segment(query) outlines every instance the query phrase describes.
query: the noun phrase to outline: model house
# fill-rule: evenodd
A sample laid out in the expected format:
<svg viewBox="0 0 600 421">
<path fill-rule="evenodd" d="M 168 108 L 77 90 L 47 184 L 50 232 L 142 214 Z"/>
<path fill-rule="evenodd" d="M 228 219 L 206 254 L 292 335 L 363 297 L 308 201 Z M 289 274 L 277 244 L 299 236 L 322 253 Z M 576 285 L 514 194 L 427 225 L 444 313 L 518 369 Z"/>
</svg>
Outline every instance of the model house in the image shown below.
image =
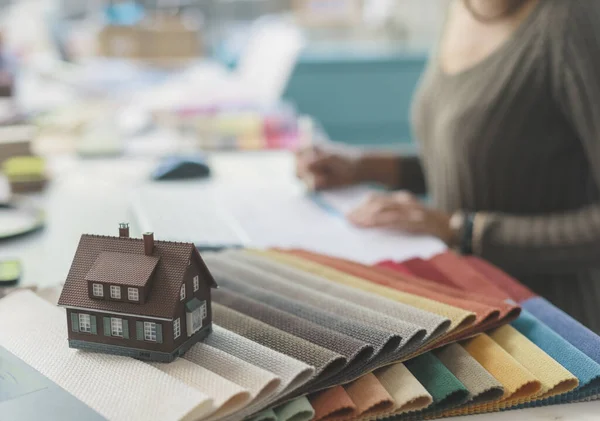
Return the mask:
<svg viewBox="0 0 600 421">
<path fill-rule="evenodd" d="M 216 287 L 216 283 L 194 245 L 190 243 L 155 241 L 152 233 L 143 234 L 143 239 L 130 238 L 128 224 L 120 224 L 118 237 L 82 235 L 71 267 L 59 300 L 59 305 L 66 308 L 69 347 L 133 357 L 146 360 L 169 362 L 186 352 L 192 345 L 206 337 L 212 331 L 211 304 L 211 288 Z"/>
</svg>

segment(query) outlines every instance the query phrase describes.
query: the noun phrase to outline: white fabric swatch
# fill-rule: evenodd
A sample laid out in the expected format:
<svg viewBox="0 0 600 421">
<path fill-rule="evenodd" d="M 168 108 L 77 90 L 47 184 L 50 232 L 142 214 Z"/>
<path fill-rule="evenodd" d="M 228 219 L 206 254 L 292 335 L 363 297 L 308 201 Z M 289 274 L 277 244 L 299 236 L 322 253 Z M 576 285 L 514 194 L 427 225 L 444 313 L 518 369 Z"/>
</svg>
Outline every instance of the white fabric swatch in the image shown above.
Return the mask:
<svg viewBox="0 0 600 421">
<path fill-rule="evenodd" d="M 171 376 L 176 378 L 197 389 L 208 396 L 212 399 L 213 411 L 207 420 L 220 419 L 241 409 L 247 406 L 253 397 L 249 391 L 238 385 L 218 375 L 207 369 L 182 358 L 178 358 L 176 361 L 169 363 L 149 363 L 154 367 L 162 371 Z"/>
<path fill-rule="evenodd" d="M 75 350 L 68 348 L 66 314 L 64 310 L 53 306 L 30 291 L 14 292 L 0 301 L 0 344 L 15 355 L 111 421 L 160 421 L 199 420 L 213 411 L 212 401 L 207 395 L 147 364 L 131 358 Z M 148 396 L 160 396 L 160 399 L 148 399 Z"/>
<path fill-rule="evenodd" d="M 205 344 L 212 346 L 244 360 L 251 364 L 269 371 L 281 378 L 281 383 L 270 398 L 262 402 L 258 402 L 233 415 L 230 420 L 240 419 L 253 414 L 265 408 L 283 395 L 291 392 L 311 380 L 315 371 L 314 367 L 308 365 L 302 362 L 273 350 L 219 326 L 213 324 L 213 333 L 205 340 Z"/>
</svg>

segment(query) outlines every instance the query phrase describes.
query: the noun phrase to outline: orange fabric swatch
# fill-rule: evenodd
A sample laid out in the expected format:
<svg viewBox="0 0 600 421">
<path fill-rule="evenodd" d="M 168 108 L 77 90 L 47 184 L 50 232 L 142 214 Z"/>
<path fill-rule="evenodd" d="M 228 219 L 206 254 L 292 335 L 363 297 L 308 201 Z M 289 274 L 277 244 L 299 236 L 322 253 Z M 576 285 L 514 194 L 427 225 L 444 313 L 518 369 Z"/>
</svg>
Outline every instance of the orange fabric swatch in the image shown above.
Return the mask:
<svg viewBox="0 0 600 421">
<path fill-rule="evenodd" d="M 472 267 L 504 291 L 510 294 L 511 298 L 517 302 L 521 302 L 534 297 L 538 295 L 495 266 L 475 256 L 469 256 L 462 259 L 465 261 Z"/>
<path fill-rule="evenodd" d="M 336 386 L 314 394 L 308 397 L 311 405 L 315 411 L 315 415 L 312 421 L 325 421 L 333 419 L 338 419 L 352 417 L 356 416 L 358 414 L 356 405 L 342 386 Z"/>
</svg>

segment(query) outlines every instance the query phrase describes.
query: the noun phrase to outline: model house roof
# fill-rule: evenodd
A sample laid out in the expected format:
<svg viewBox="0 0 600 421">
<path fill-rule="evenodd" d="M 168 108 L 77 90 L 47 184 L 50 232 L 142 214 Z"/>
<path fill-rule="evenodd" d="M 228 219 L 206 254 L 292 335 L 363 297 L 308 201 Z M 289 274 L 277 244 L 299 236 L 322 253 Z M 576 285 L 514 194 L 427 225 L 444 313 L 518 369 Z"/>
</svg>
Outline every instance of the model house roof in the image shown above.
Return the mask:
<svg viewBox="0 0 600 421">
<path fill-rule="evenodd" d="M 71 307 L 110 312 L 171 319 L 179 302 L 180 290 L 190 259 L 195 260 L 200 270 L 201 281 L 210 283 L 211 287 L 216 287 L 216 283 L 192 242 L 186 243 L 162 241 L 154 241 L 151 255 L 146 255 L 144 240 L 126 237 L 115 237 L 91 235 L 82 235 L 58 304 L 65 307 Z M 151 285 L 147 301 L 143 304 L 105 300 L 98 300 L 90 298 L 88 290 L 88 279 L 117 284 L 133 284 L 141 286 L 151 281 Z"/>
<path fill-rule="evenodd" d="M 92 267 L 85 277 L 85 280 L 95 282 L 137 287 L 146 287 L 160 259 L 158 256 L 149 256 L 130 253 L 112 252 L 101 252 L 96 259 Z"/>
</svg>

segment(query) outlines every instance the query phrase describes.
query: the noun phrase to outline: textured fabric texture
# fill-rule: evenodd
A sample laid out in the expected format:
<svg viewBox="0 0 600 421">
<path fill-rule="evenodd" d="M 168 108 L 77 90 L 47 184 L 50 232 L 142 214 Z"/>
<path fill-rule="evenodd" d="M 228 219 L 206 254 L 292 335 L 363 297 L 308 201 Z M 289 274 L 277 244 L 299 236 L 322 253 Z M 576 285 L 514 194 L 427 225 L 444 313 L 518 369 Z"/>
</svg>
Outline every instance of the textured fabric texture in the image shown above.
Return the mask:
<svg viewBox="0 0 600 421">
<path fill-rule="evenodd" d="M 358 364 L 362 365 L 372 356 L 373 348 L 368 344 L 348 336 L 271 307 L 237 293 L 224 289 L 213 292 L 213 301 L 268 324 L 274 327 L 292 334 L 297 337 L 301 338 L 335 352 L 345 357 L 347 361 L 345 371 Z"/>
<path fill-rule="evenodd" d="M 539 320 L 545 324 L 597 363 L 600 363 L 600 337 L 559 309 L 550 304 L 548 301 L 540 297 L 536 297 L 527 300 L 521 303 L 523 307 Z"/>
<path fill-rule="evenodd" d="M 470 354 L 491 374 L 503 385 L 504 393 L 501 398 L 501 402 L 514 401 L 531 397 L 538 393 L 541 389 L 541 383 L 537 378 L 487 335 L 481 334 L 474 338 L 462 342 L 462 346 Z"/>
<path fill-rule="evenodd" d="M 315 375 L 317 379 L 322 380 L 335 374 L 345 366 L 346 362 L 344 357 L 332 351 L 326 349 L 259 321 L 248 317 L 240 313 L 215 303 L 213 307 L 213 320 L 221 326 L 238 334 L 272 349 L 299 360 L 315 368 Z"/>
<path fill-rule="evenodd" d="M 389 412 L 395 405 L 393 398 L 379 381 L 375 375 L 370 373 L 349 384 L 344 386 L 344 388 L 356 406 L 357 417 L 372 417 Z M 341 418 L 344 419 L 351 419 L 349 418 Z"/>
<path fill-rule="evenodd" d="M 260 253 L 264 256 L 308 272 L 322 276 L 327 279 L 335 282 L 365 291 L 374 293 L 378 295 L 398 301 L 429 311 L 436 313 L 451 320 L 450 331 L 462 326 L 472 324 L 475 319 L 475 315 L 471 312 L 466 311 L 421 297 L 386 288 L 332 269 L 303 259 L 277 252 L 270 251 Z"/>
<path fill-rule="evenodd" d="M 468 400 L 470 395 L 468 389 L 431 353 L 427 353 L 406 362 L 405 365 L 417 379 L 427 390 L 433 399 L 433 404 L 429 409 L 433 411 L 440 411 L 457 406 Z"/>
<path fill-rule="evenodd" d="M 578 379 L 524 336 L 520 333 L 510 326 L 503 326 L 489 333 L 489 336 L 519 362 L 541 382 L 541 389 L 535 399 L 545 398 L 568 392 L 574 389 L 578 386 Z"/>
<path fill-rule="evenodd" d="M 600 249 L 600 128 L 597 111 L 600 100 L 600 81 L 597 77 L 600 53 L 600 3 L 594 0 L 544 0 L 538 2 L 526 20 L 504 44 L 484 60 L 464 72 L 450 75 L 443 72 L 435 55 L 423 76 L 413 104 L 414 134 L 420 145 L 423 171 L 434 207 L 450 213 L 462 209 L 481 213 L 476 220 L 475 252 L 503 269 L 596 332 L 600 332 L 600 274 L 598 268 Z M 403 180 L 402 188 L 410 187 L 410 180 Z M 422 174 L 414 179 L 420 188 Z"/>
<path fill-rule="evenodd" d="M 267 409 L 257 414 L 248 420 L 251 421 L 277 421 L 277 416 L 274 411 L 273 409 Z"/>
<path fill-rule="evenodd" d="M 475 313 L 476 318 L 473 324 L 463 332 L 470 332 L 479 328 L 483 325 L 497 322 L 500 316 L 500 309 L 497 302 L 488 306 L 484 300 L 476 299 L 470 300 L 466 298 L 464 293 L 457 289 L 437 286 L 433 287 L 430 282 L 422 279 L 408 278 L 395 272 L 391 272 L 383 268 L 366 266 L 361 264 L 341 259 L 316 254 L 305 251 L 297 250 L 290 253 L 313 261 L 380 285 L 433 300 L 439 303 L 443 303 Z"/>
<path fill-rule="evenodd" d="M 282 395 L 288 394 L 307 383 L 314 375 L 314 367 L 252 341 L 216 325 L 213 325 L 213 332 L 205 339 L 204 343 L 243 360 L 255 366 L 271 372 L 281 379 L 279 386 L 274 392 L 272 397 L 256 404 L 250 405 L 237 413 L 235 417 L 244 417 L 252 414 L 269 405 Z"/>
<path fill-rule="evenodd" d="M 149 363 L 154 367 L 176 378 L 208 395 L 212 398 L 214 411 L 209 414 L 209 420 L 220 419 L 230 414 L 237 412 L 249 404 L 254 398 L 250 391 L 241 386 L 226 379 L 201 366 L 193 363 L 185 359 L 180 358 L 173 362 L 169 363 Z"/>
<path fill-rule="evenodd" d="M 311 287 L 370 309 L 381 312 L 389 316 L 402 319 L 425 328 L 427 332 L 423 340 L 427 341 L 438 337 L 446 332 L 450 326 L 450 320 L 435 313 L 422 310 L 406 304 L 391 300 L 372 294 L 332 282 L 326 279 L 277 263 L 272 260 L 245 252 L 231 252 L 228 256 L 280 275 L 284 277 L 290 277 L 297 280 L 306 286 Z"/>
<path fill-rule="evenodd" d="M 524 311 L 519 319 L 511 323 L 516 329 L 549 355 L 566 369 L 578 378 L 580 386 L 571 393 L 556 397 L 557 402 L 569 401 L 576 399 L 582 399 L 597 393 L 597 390 L 600 385 L 600 366 L 594 361 L 582 352 L 568 342 L 547 326 L 542 323 L 526 311 Z"/>
<path fill-rule="evenodd" d="M 277 421 L 309 421 L 313 419 L 315 415 L 315 411 L 306 397 L 301 397 L 277 407 L 274 411 L 277 417 Z"/>
<path fill-rule="evenodd" d="M 517 281 L 500 269 L 476 256 L 467 256 L 463 258 L 463 262 L 469 265 L 483 275 L 487 281 L 491 282 L 515 301 L 520 302 L 533 297 L 537 295 L 528 288 Z"/>
<path fill-rule="evenodd" d="M 253 403 L 258 403 L 263 401 L 273 395 L 281 383 L 281 379 L 271 372 L 255 366 L 226 352 L 220 350 L 203 343 L 198 343 L 188 350 L 183 357 L 185 359 L 203 367 L 241 386 L 250 392 Z"/>
<path fill-rule="evenodd" d="M 500 399 L 504 394 L 504 389 L 501 383 L 497 380 L 476 360 L 462 347 L 457 344 L 452 344 L 434 351 L 434 354 L 446 367 L 469 391 L 468 404 L 479 404 Z"/>
<path fill-rule="evenodd" d="M 427 390 L 407 368 L 403 363 L 397 363 L 377 370 L 373 373 L 384 388 L 393 399 L 394 405 L 389 414 L 400 414 L 409 412 L 422 410 L 430 406 L 433 402 L 433 398 Z"/>
<path fill-rule="evenodd" d="M 65 311 L 55 307 L 29 291 L 18 291 L 0 300 L 0 343 L 9 351 L 106 418 L 118 421 L 176 421 L 189 416 L 200 418 L 213 411 L 211 399 L 205 394 L 187 385 L 182 381 L 140 361 L 125 357 L 75 351 L 69 348 L 66 335 L 67 328 Z M 162 397 L 164 400 L 148 400 L 143 390 L 147 390 Z M 13 320 L 20 320 L 17 325 Z M 145 381 L 140 384 L 140 377 Z"/>
<path fill-rule="evenodd" d="M 349 418 L 357 414 L 357 409 L 356 405 L 342 386 L 336 386 L 323 391 L 313 394 L 308 398 L 315 411 L 314 421 L 318 421 L 334 419 Z"/>
<path fill-rule="evenodd" d="M 234 277 L 239 275 L 246 281 L 251 283 L 312 305 L 325 308 L 329 311 L 352 320 L 357 320 L 365 324 L 400 335 L 402 339 L 399 348 L 392 353 L 390 357 L 393 361 L 401 358 L 405 353 L 414 351 L 422 342 L 425 330 L 412 324 L 385 315 L 321 293 L 312 289 L 300 286 L 283 278 L 241 263 L 224 262 L 211 256 L 207 256 L 208 263 L 217 278 L 221 279 L 223 274 Z"/>
<path fill-rule="evenodd" d="M 342 383 L 354 380 L 370 368 L 374 369 L 386 361 L 392 360 L 396 356 L 402 340 L 399 335 L 373 327 L 324 310 L 274 293 L 266 289 L 250 287 L 247 283 L 234 281 L 228 278 L 220 277 L 219 281 L 221 286 L 229 288 L 247 296 L 281 310 L 345 334 L 373 345 L 374 353 L 372 359 L 367 362 L 364 368 L 350 371 L 334 376 L 331 380 L 336 380 Z"/>
</svg>

